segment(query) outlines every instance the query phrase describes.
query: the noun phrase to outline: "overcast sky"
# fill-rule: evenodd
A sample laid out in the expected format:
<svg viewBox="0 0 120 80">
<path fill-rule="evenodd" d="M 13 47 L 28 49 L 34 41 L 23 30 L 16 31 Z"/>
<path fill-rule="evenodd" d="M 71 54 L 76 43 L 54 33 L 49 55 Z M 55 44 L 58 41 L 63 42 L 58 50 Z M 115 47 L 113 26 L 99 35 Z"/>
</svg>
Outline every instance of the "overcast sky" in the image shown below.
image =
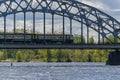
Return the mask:
<svg viewBox="0 0 120 80">
<path fill-rule="evenodd" d="M 77 0 L 86 4 L 88 4 L 99 9 L 108 14 L 112 16 L 118 20 L 120 21 L 120 0 Z"/>
<path fill-rule="evenodd" d="M 92 6 L 97 8 L 108 14 L 112 16 L 118 20 L 120 21 L 120 0 L 76 0 Z M 0 0 L 1 1 L 3 0 Z"/>
</svg>

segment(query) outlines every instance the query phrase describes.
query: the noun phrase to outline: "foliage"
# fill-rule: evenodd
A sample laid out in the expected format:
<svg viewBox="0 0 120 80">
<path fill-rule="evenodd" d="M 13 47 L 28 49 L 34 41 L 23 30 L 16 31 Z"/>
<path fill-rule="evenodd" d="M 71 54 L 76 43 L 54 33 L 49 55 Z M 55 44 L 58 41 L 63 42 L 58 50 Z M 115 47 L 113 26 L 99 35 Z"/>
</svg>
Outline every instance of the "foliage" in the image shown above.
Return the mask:
<svg viewBox="0 0 120 80">
<path fill-rule="evenodd" d="M 85 40 L 84 36 L 83 36 L 76 34 L 74 36 L 74 43 L 78 43 L 83 44 L 85 43 Z"/>
<path fill-rule="evenodd" d="M 109 35 L 108 38 L 107 40 L 106 38 L 106 43 L 114 43 L 114 36 L 113 35 Z"/>
<path fill-rule="evenodd" d="M 27 62 L 29 61 L 33 61 L 48 62 L 72 62 L 70 61 L 77 62 L 105 62 L 107 58 L 107 56 L 109 52 L 109 50 L 101 50 L 97 49 L 91 50 L 82 50 L 76 49 L 72 50 L 68 49 L 40 49 L 36 50 L 1 50 L 0 53 L 0 59 L 1 61 L 5 60 L 10 59 L 13 61 L 20 61 L 18 62 L 23 61 Z M 10 55 L 10 54 L 14 54 L 15 55 Z M 15 54 L 13 53 L 16 52 Z"/>
<path fill-rule="evenodd" d="M 94 44 L 94 38 L 92 36 L 89 40 L 89 42 L 90 44 Z"/>
<path fill-rule="evenodd" d="M 17 51 L 16 56 L 16 60 L 19 62 L 23 61 L 22 60 L 22 53 L 19 49 L 19 51 Z"/>
</svg>

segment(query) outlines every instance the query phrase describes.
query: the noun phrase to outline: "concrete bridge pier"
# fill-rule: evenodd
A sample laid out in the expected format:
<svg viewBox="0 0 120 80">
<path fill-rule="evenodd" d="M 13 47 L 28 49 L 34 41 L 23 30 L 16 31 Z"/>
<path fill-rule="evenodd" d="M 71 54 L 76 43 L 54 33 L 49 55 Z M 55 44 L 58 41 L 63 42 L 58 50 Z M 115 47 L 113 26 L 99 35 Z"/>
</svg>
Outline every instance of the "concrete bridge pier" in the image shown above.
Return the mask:
<svg viewBox="0 0 120 80">
<path fill-rule="evenodd" d="M 106 61 L 106 65 L 120 65 L 120 52 L 117 48 L 116 50 L 109 53 L 107 63 Z"/>
</svg>

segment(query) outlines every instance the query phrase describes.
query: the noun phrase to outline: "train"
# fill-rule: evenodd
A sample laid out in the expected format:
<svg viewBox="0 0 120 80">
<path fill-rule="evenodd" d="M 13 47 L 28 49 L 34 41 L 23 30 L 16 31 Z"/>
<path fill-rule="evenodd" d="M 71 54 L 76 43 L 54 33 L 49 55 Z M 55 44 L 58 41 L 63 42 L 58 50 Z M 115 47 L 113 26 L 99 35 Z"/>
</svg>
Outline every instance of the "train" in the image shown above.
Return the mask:
<svg viewBox="0 0 120 80">
<path fill-rule="evenodd" d="M 44 44 L 42 43 L 49 44 L 54 44 L 52 43 L 59 44 L 64 44 L 62 43 L 66 44 L 73 43 L 73 35 L 69 34 L 63 34 L 65 35 L 61 34 L 31 34 L 17 33 L 13 34 L 7 33 L 6 35 L 5 33 L 5 37 L 3 34 L 0 34 L 0 43 L 39 43 Z"/>
</svg>

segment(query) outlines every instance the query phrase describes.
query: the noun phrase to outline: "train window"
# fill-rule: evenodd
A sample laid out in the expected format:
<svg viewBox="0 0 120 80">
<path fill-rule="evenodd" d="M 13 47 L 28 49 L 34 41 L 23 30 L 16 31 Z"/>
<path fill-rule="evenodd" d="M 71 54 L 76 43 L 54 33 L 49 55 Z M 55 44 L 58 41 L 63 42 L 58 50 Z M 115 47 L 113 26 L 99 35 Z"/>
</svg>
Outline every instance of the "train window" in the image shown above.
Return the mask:
<svg viewBox="0 0 120 80">
<path fill-rule="evenodd" d="M 53 36 L 50 37 L 53 39 Z"/>
<path fill-rule="evenodd" d="M 67 36 L 67 35 L 65 35 L 64 37 L 66 40 Z"/>
<path fill-rule="evenodd" d="M 41 35 L 42 40 L 44 37 L 44 35 Z"/>
<path fill-rule="evenodd" d="M 61 39 L 59 38 L 61 37 L 57 36 L 56 35 L 57 39 Z"/>
<path fill-rule="evenodd" d="M 44 36 L 42 37 L 46 39 L 49 37 L 46 35 Z"/>
<path fill-rule="evenodd" d="M 55 36 L 55 39 L 58 39 L 58 36 Z"/>
<path fill-rule="evenodd" d="M 55 38 L 60 39 L 60 37 L 58 36 Z"/>
<path fill-rule="evenodd" d="M 59 35 L 58 37 L 57 35 L 57 39 L 60 39 Z"/>
<path fill-rule="evenodd" d="M 70 37 L 69 35 L 67 39 L 70 39 Z"/>
<path fill-rule="evenodd" d="M 63 36 L 60 37 L 63 38 Z"/>
<path fill-rule="evenodd" d="M 70 36 L 66 35 L 66 39 L 68 39 L 68 37 Z"/>
<path fill-rule="evenodd" d="M 41 36 L 37 34 L 39 40 L 40 37 Z"/>
<path fill-rule="evenodd" d="M 31 39 L 33 39 L 33 36 L 31 34 Z"/>
<path fill-rule="evenodd" d="M 42 34 L 41 36 L 40 34 L 40 38 L 43 38 Z"/>
<path fill-rule="evenodd" d="M 37 35 L 35 35 L 35 38 L 38 39 L 40 37 Z"/>
<path fill-rule="evenodd" d="M 51 36 L 48 35 L 48 38 L 49 40 Z"/>
<path fill-rule="evenodd" d="M 18 38 L 19 39 L 24 38 L 24 35 L 15 35 L 14 38 Z"/>
<path fill-rule="evenodd" d="M 3 38 L 5 36 L 1 35 L 0 34 L 0 38 Z"/>
<path fill-rule="evenodd" d="M 55 39 L 55 36 L 52 36 L 53 39 Z"/>
<path fill-rule="evenodd" d="M 45 37 L 42 35 L 40 35 L 41 39 L 43 39 Z"/>
<path fill-rule="evenodd" d="M 50 36 L 48 34 L 47 39 L 50 39 Z"/>
<path fill-rule="evenodd" d="M 49 39 L 51 39 L 51 35 L 49 35 Z"/>
<path fill-rule="evenodd" d="M 58 38 L 59 40 L 59 36 L 55 36 L 57 40 Z"/>
<path fill-rule="evenodd" d="M 50 40 L 50 36 L 46 36 L 48 40 L 49 38 Z"/>
</svg>

